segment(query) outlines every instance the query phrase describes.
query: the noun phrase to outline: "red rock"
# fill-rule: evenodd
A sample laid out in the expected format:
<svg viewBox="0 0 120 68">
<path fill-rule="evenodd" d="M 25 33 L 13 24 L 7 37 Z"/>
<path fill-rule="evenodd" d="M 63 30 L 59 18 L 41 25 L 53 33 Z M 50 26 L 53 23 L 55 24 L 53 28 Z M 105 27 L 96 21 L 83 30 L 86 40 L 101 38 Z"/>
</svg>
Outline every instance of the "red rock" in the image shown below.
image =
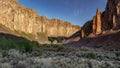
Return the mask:
<svg viewBox="0 0 120 68">
<path fill-rule="evenodd" d="M 100 24 L 102 24 L 101 19 L 101 13 L 99 8 L 98 7 L 96 14 L 97 15 L 93 17 L 93 21 L 92 24 L 93 22 L 92 26 L 93 34 L 100 34 L 102 31 L 101 27 L 102 29 L 102 25 Z"/>
<path fill-rule="evenodd" d="M 103 14 L 102 15 L 102 20 L 103 26 L 102 24 L 103 28 L 104 31 L 112 29 L 119 29 L 120 27 L 120 0 L 107 0 L 107 3 L 106 8 Z"/>
</svg>

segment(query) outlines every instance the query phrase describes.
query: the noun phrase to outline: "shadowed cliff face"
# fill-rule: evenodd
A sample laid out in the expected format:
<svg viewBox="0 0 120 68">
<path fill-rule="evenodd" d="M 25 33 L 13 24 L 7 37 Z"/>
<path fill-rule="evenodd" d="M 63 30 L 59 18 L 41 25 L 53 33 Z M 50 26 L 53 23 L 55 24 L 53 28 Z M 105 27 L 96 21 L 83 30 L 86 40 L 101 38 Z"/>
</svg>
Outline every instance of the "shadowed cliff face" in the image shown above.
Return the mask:
<svg viewBox="0 0 120 68">
<path fill-rule="evenodd" d="M 78 37 L 80 37 L 78 41 L 81 39 L 87 38 L 90 37 L 95 37 L 105 33 L 108 31 L 113 30 L 114 31 L 115 30 L 119 30 L 120 28 L 120 0 L 107 0 L 107 3 L 105 11 L 102 13 L 101 13 L 99 8 L 97 9 L 96 14 L 93 18 L 93 19 L 85 23 L 81 29 L 82 30 L 80 30 L 74 34 L 70 37 L 69 36 L 68 40 L 71 39 L 73 40 L 69 42 L 75 41 L 74 40 Z"/>
<path fill-rule="evenodd" d="M 92 25 L 92 29 L 91 27 L 92 32 L 94 35 L 101 34 L 103 32 L 105 32 L 111 30 L 116 30 L 120 29 L 120 0 L 108 0 L 107 3 L 105 11 L 101 14 L 100 9 L 97 9 L 96 16 L 94 16 L 91 22 L 86 22 L 88 23 L 93 23 L 88 25 Z M 90 32 L 88 35 L 91 34 Z M 82 26 L 85 27 L 85 26 L 86 25 Z"/>
<path fill-rule="evenodd" d="M 107 3 L 106 8 L 102 15 L 102 25 L 103 23 L 102 27 L 103 25 L 103 31 L 111 29 L 119 29 L 120 27 L 120 0 L 108 0 Z"/>
<path fill-rule="evenodd" d="M 40 16 L 32 9 L 26 8 L 23 6 L 19 4 L 18 4 L 17 0 L 0 0 L 0 24 L 1 24 L 8 28 L 13 32 L 15 31 L 22 32 L 26 33 L 31 34 L 33 35 L 35 39 L 38 39 L 38 35 L 40 34 L 37 34 L 43 32 L 43 33 L 48 35 L 49 36 L 65 36 L 67 37 L 71 35 L 80 29 L 80 27 L 75 25 L 70 24 L 69 22 L 63 21 L 56 19 L 48 19 L 44 16 Z"/>
</svg>

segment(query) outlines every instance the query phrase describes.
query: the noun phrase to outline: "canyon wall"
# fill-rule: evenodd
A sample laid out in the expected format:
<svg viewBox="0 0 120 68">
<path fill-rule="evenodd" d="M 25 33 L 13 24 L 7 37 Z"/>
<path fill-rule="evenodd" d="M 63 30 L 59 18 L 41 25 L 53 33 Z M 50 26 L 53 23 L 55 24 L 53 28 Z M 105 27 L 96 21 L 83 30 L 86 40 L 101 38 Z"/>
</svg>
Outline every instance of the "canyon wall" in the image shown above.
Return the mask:
<svg viewBox="0 0 120 68">
<path fill-rule="evenodd" d="M 53 37 L 63 36 L 67 37 L 71 35 L 77 31 L 80 30 L 80 27 L 76 25 L 72 25 L 71 23 L 64 21 L 56 19 L 48 19 L 44 16 L 39 16 L 36 11 L 33 10 L 35 9 L 32 9 L 26 8 L 18 3 L 17 0 L 0 0 L 0 24 L 8 28 L 13 32 L 15 31 L 19 32 L 23 32 L 28 34 L 32 34 L 35 38 L 36 39 L 38 39 L 38 35 L 40 35 L 42 33 L 47 34 L 49 36 L 55 36 Z"/>
<path fill-rule="evenodd" d="M 85 36 L 91 36 L 92 35 L 96 36 L 97 35 L 102 34 L 102 32 L 104 32 L 112 30 L 116 30 L 120 29 L 120 0 L 107 0 L 107 2 L 105 10 L 103 13 L 101 13 L 99 8 L 97 9 L 96 14 L 91 21 L 85 23 L 85 25 L 80 29 L 84 30 L 85 33 L 83 33 L 87 35 Z M 81 32 L 80 34 L 82 34 Z"/>
<path fill-rule="evenodd" d="M 119 29 L 120 27 L 120 0 L 108 0 L 107 3 L 106 8 L 102 15 L 102 20 L 103 26 L 102 24 L 103 28 L 103 31 L 111 29 Z"/>
<path fill-rule="evenodd" d="M 102 27 L 103 25 L 103 31 L 113 29 L 119 29 L 120 27 L 120 0 L 107 0 L 107 4 L 105 10 L 102 15 L 102 25 L 103 23 Z"/>
<path fill-rule="evenodd" d="M 74 41 L 74 39 L 77 39 L 75 38 L 80 37 L 80 39 L 78 40 L 89 37 L 94 37 L 105 33 L 105 32 L 113 30 L 114 31 L 115 30 L 119 30 L 120 28 L 120 0 L 107 0 L 107 2 L 106 6 L 105 11 L 101 13 L 99 8 L 97 9 L 96 14 L 97 15 L 93 16 L 93 19 L 89 21 L 88 21 L 82 26 L 80 30 L 68 38 L 67 40 L 72 39 L 70 42 Z M 67 43 L 69 43 L 68 40 Z"/>
</svg>

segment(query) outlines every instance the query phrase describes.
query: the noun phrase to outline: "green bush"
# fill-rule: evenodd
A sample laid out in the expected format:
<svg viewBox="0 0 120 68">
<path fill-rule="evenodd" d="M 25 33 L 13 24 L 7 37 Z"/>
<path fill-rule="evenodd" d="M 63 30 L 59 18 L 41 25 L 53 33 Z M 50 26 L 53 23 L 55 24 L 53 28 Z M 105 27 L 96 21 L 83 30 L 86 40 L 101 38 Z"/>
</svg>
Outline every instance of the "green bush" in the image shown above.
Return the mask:
<svg viewBox="0 0 120 68">
<path fill-rule="evenodd" d="M 58 43 L 57 40 L 55 40 L 51 43 L 53 44 L 57 44 Z"/>
<path fill-rule="evenodd" d="M 3 37 L 1 38 L 0 39 L 0 48 L 3 49 L 16 48 L 16 43 L 14 43 L 14 41 L 7 39 Z"/>
<path fill-rule="evenodd" d="M 64 48 L 64 46 L 60 45 L 58 46 L 58 50 L 63 50 Z"/>
<path fill-rule="evenodd" d="M 18 49 L 27 51 L 31 51 L 33 46 L 29 44 L 32 43 L 27 40 L 23 39 L 17 42 L 18 45 Z"/>
<path fill-rule="evenodd" d="M 120 56 L 120 51 L 115 51 L 117 52 L 114 52 L 117 57 Z"/>
<path fill-rule="evenodd" d="M 91 52 L 86 54 L 86 58 L 94 59 L 96 56 L 94 53 Z"/>
<path fill-rule="evenodd" d="M 35 41 L 30 41 L 26 39 L 15 40 L 9 39 L 3 37 L 1 38 L 0 39 L 0 48 L 1 50 L 5 49 L 3 50 L 10 49 L 15 49 L 26 52 L 31 52 L 33 50 L 48 50 L 61 51 L 66 50 L 63 48 L 65 47 L 57 43 L 57 41 L 54 41 L 54 44 L 41 44 L 41 45 Z"/>
<path fill-rule="evenodd" d="M 57 49 L 57 51 L 59 51 L 64 50 L 64 46 L 59 44 L 52 44 L 52 47 Z"/>
<path fill-rule="evenodd" d="M 33 47 L 38 46 L 36 45 L 40 45 L 38 43 L 34 41 L 30 41 L 26 39 L 22 39 L 18 41 L 15 41 L 11 39 L 7 39 L 3 37 L 1 38 L 0 39 L 0 49 L 17 49 L 28 52 L 28 51 L 32 51 Z"/>
</svg>

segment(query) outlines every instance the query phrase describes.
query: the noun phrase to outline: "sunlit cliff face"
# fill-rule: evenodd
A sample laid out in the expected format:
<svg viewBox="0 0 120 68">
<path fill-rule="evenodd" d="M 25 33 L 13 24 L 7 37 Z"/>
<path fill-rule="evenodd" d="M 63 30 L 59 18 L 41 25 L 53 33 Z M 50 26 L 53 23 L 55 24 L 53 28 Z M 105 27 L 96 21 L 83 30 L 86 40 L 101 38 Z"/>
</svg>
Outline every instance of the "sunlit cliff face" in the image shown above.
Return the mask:
<svg viewBox="0 0 120 68">
<path fill-rule="evenodd" d="M 32 34 L 35 39 L 38 39 L 38 35 L 39 37 L 40 33 L 43 33 L 47 35 L 48 36 L 53 36 L 57 37 L 59 36 L 63 36 L 67 37 L 70 36 L 77 31 L 80 30 L 80 27 L 75 25 L 73 25 L 68 22 L 56 19 L 48 19 L 44 16 L 39 16 L 37 12 L 36 11 L 32 9 L 26 8 L 18 3 L 17 0 L 1 0 L 0 3 L 0 11 L 1 9 L 0 13 L 1 17 L 0 15 L 1 22 L 0 23 L 1 24 L 8 28 L 12 31 L 24 32 L 25 33 Z"/>
</svg>

